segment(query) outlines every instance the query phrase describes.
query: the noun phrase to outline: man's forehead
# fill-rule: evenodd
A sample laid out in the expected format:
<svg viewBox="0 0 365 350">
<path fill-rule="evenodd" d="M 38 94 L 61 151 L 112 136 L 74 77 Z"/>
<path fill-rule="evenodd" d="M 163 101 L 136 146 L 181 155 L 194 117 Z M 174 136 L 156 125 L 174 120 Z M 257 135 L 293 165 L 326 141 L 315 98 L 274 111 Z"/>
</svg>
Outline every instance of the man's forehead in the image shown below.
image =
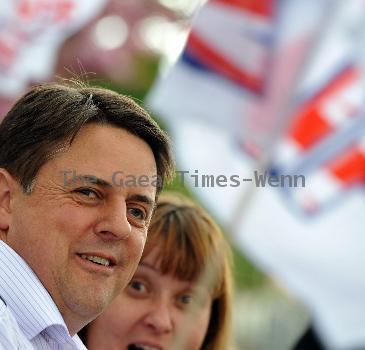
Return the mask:
<svg viewBox="0 0 365 350">
<path fill-rule="evenodd" d="M 83 172 L 88 171 L 93 174 L 97 171 L 106 171 L 112 169 L 113 173 L 118 172 L 127 174 L 144 175 L 151 175 L 157 173 L 157 166 L 154 154 L 150 146 L 146 141 L 124 129 L 109 125 L 91 123 L 81 128 L 67 148 L 62 147 L 55 157 L 57 159 L 80 169 L 75 169 L 79 172 Z M 123 168 L 128 166 L 128 170 Z"/>
</svg>

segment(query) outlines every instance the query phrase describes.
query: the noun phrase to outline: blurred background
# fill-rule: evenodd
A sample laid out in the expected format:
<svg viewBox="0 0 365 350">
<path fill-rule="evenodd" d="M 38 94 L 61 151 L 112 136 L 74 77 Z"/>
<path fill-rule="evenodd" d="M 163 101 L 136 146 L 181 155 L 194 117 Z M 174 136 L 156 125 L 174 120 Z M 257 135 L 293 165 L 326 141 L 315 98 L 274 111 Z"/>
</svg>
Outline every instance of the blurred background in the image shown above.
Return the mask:
<svg viewBox="0 0 365 350">
<path fill-rule="evenodd" d="M 289 350 L 309 325 L 313 323 L 329 349 L 365 348 L 365 321 L 363 317 L 365 288 L 363 274 L 365 241 L 362 227 L 364 200 L 362 187 L 365 176 L 363 102 L 363 72 L 361 42 L 364 26 L 364 1 L 298 1 L 237 0 L 2 0 L 0 6 L 0 115 L 4 117 L 12 105 L 31 85 L 45 81 L 80 79 L 94 85 L 109 88 L 137 99 L 172 136 L 177 154 L 178 169 L 210 174 L 238 174 L 250 178 L 254 170 L 272 175 L 304 175 L 306 180 L 306 188 L 258 188 L 248 183 L 236 188 L 197 188 L 190 180 L 183 184 L 178 176 L 169 188 L 185 193 L 205 206 L 225 230 L 234 250 L 234 273 L 236 285 L 234 316 L 236 349 L 257 350 Z"/>
</svg>

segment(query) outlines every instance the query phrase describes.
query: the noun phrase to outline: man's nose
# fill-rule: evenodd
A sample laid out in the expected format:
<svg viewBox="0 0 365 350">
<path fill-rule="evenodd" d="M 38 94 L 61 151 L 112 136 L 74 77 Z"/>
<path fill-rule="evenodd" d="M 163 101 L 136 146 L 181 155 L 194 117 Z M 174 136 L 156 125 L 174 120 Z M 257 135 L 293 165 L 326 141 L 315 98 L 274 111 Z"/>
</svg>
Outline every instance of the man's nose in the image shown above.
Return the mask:
<svg viewBox="0 0 365 350">
<path fill-rule="evenodd" d="M 145 325 L 152 329 L 155 333 L 162 334 L 170 333 L 173 329 L 173 318 L 171 310 L 169 305 L 167 301 L 159 300 L 161 301 L 155 301 L 150 305 L 150 309 L 147 314 L 144 320 Z"/>
<path fill-rule="evenodd" d="M 102 239 L 107 240 L 114 240 L 127 239 L 131 233 L 131 225 L 127 218 L 127 209 L 125 201 L 115 201 L 112 203 L 106 203 L 102 209 L 101 207 L 100 220 L 96 227 L 96 232 Z"/>
</svg>

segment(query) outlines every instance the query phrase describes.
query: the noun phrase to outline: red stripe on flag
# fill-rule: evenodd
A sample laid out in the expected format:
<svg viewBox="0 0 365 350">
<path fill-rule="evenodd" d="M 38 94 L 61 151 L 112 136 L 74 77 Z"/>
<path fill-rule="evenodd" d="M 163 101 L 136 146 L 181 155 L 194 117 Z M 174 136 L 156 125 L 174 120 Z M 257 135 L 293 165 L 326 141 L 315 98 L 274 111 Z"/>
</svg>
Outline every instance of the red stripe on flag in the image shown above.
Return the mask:
<svg viewBox="0 0 365 350">
<path fill-rule="evenodd" d="M 350 67 L 343 71 L 314 98 L 301 109 L 298 115 L 293 121 L 293 125 L 290 129 L 289 135 L 302 147 L 307 150 L 310 146 L 334 130 L 334 129 L 325 118 L 321 107 L 324 101 L 331 99 L 338 91 L 345 89 L 356 79 L 358 79 L 358 72 L 352 67 Z M 352 108 L 348 108 L 348 115 L 355 113 L 356 109 Z"/>
<path fill-rule="evenodd" d="M 348 67 L 335 77 L 335 79 L 328 84 L 314 100 L 315 101 L 317 102 L 325 98 L 329 98 L 332 95 L 338 91 L 344 89 L 348 85 L 350 85 L 353 81 L 358 79 L 359 78 L 359 74 L 357 70 L 352 67 Z"/>
<path fill-rule="evenodd" d="M 261 91 L 263 84 L 263 79 L 253 75 L 246 71 L 244 71 L 239 67 L 215 50 L 207 45 L 195 32 L 191 32 L 188 40 L 187 49 L 186 49 L 189 54 L 196 58 L 209 68 L 216 72 L 246 88 L 256 91 Z"/>
<path fill-rule="evenodd" d="M 268 17 L 272 17 L 274 8 L 274 0 L 213 0 L 210 2 L 221 4 L 228 7 L 234 7 L 235 9 L 247 11 L 261 16 Z"/>
<path fill-rule="evenodd" d="M 304 149 L 308 149 L 314 143 L 318 140 L 322 138 L 333 130 L 332 126 L 325 120 L 321 116 L 316 106 L 311 106 L 306 109 L 298 116 L 294 122 L 293 126 L 290 133 L 297 143 Z"/>
<path fill-rule="evenodd" d="M 344 186 L 348 186 L 358 182 L 365 181 L 365 156 L 363 152 L 356 147 L 351 149 L 343 155 L 337 158 L 329 165 L 329 169 L 333 175 L 337 177 L 343 184 Z"/>
</svg>

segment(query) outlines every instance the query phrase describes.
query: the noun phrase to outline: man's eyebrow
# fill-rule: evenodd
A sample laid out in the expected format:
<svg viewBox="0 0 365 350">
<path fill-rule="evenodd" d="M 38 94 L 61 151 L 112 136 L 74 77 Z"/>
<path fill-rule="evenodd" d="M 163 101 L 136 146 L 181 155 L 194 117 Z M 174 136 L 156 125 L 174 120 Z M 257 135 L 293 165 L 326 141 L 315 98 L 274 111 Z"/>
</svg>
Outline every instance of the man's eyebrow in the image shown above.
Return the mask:
<svg viewBox="0 0 365 350">
<path fill-rule="evenodd" d="M 81 183 L 85 183 L 94 184 L 103 187 L 112 187 L 112 184 L 109 182 L 103 179 L 97 177 L 93 175 L 77 175 L 76 179 L 80 181 Z"/>
<path fill-rule="evenodd" d="M 98 185 L 102 187 L 106 187 L 109 188 L 114 186 L 109 182 L 103 179 L 99 178 L 94 175 L 77 175 L 76 178 L 78 180 L 82 183 L 90 183 Z M 153 210 L 155 206 L 156 205 L 155 200 L 148 196 L 139 194 L 135 194 L 128 197 L 129 200 L 132 200 L 145 203 L 151 207 Z"/>
<path fill-rule="evenodd" d="M 135 194 L 128 197 L 129 200 L 135 200 L 133 201 L 143 202 L 147 204 L 152 208 L 156 207 L 155 206 L 155 201 L 151 198 L 148 196 L 139 194 Z"/>
</svg>

